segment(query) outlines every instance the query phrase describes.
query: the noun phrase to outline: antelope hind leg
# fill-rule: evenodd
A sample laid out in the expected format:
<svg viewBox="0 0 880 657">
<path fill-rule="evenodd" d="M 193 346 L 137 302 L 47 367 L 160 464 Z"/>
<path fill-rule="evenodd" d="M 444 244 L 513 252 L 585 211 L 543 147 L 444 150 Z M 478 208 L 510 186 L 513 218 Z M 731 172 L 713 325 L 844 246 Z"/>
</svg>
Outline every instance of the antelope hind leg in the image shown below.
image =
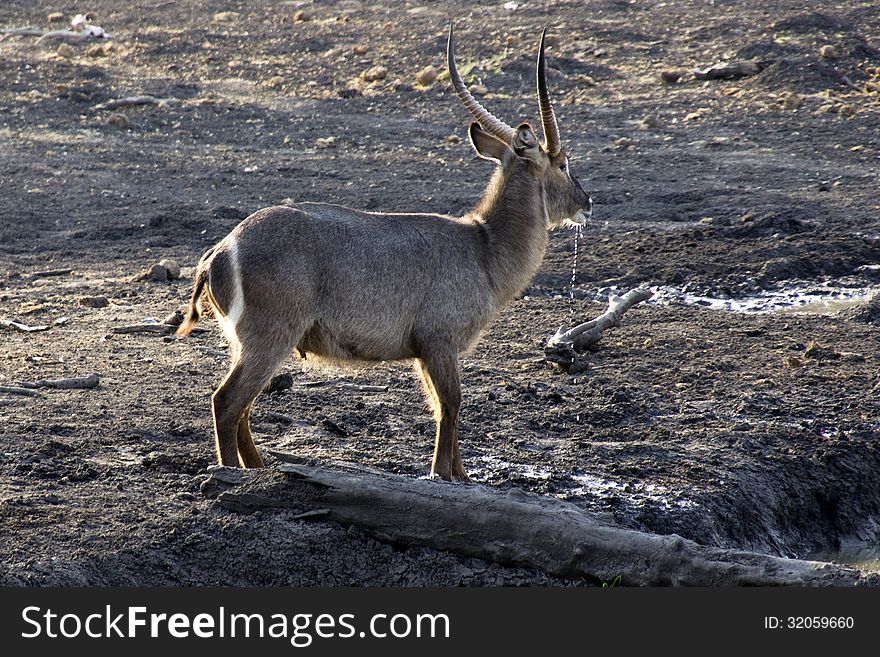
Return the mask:
<svg viewBox="0 0 880 657">
<path fill-rule="evenodd" d="M 418 370 L 423 379 L 428 396 L 434 410 L 437 429 L 434 454 L 432 459 L 431 476 L 453 481 L 470 481 L 461 458 L 458 442 L 458 416 L 461 403 L 461 397 L 457 353 L 450 354 L 425 354 L 417 362 Z"/>
</svg>

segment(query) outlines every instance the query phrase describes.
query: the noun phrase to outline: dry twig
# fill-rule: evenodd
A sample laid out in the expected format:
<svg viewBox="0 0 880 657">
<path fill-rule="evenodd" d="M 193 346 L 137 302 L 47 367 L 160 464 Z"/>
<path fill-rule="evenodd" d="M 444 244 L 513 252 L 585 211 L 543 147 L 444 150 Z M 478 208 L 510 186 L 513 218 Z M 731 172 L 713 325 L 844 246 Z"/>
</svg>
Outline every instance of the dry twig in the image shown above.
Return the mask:
<svg viewBox="0 0 880 657">
<path fill-rule="evenodd" d="M 7 328 L 22 332 L 36 332 L 48 330 L 50 327 L 47 325 L 32 326 L 11 320 L 0 320 L 0 327 Z"/>
<path fill-rule="evenodd" d="M 126 97 L 105 102 L 95 106 L 94 110 L 109 110 L 127 106 L 150 105 L 156 105 L 161 108 L 167 108 L 172 104 L 180 102 L 180 99 L 171 97 L 167 98 L 159 98 L 148 95 Z"/>
<path fill-rule="evenodd" d="M 754 75 L 760 72 L 767 66 L 767 62 L 751 61 L 740 61 L 727 64 L 716 64 L 703 69 L 695 69 L 693 72 L 695 78 L 701 80 L 724 79 L 730 79 Z"/>
</svg>

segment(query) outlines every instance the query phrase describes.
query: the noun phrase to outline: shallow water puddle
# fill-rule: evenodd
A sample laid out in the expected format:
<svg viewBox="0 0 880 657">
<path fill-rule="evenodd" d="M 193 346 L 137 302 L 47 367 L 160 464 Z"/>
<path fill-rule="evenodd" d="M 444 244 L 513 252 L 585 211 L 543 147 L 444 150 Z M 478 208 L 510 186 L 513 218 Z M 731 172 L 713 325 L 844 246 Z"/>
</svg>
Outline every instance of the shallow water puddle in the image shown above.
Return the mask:
<svg viewBox="0 0 880 657">
<path fill-rule="evenodd" d="M 866 302 L 875 294 L 880 293 L 880 287 L 847 287 L 819 284 L 820 285 L 796 286 L 773 291 L 762 292 L 752 296 L 736 298 L 718 298 L 691 294 L 681 289 L 670 286 L 659 286 L 651 289 L 656 295 L 647 303 L 659 305 L 694 305 L 713 310 L 753 314 L 781 313 L 800 314 L 830 315 Z"/>
<path fill-rule="evenodd" d="M 649 504 L 666 510 L 690 508 L 697 506 L 694 502 L 665 487 L 651 483 L 623 483 L 589 474 L 579 474 L 571 475 L 553 472 L 546 468 L 529 464 L 519 464 L 508 462 L 493 456 L 481 456 L 478 460 L 482 463 L 471 475 L 476 481 L 485 481 L 494 475 L 506 478 L 521 478 L 539 481 L 555 480 L 554 495 L 563 499 L 588 496 L 603 498 L 624 496 L 632 507 L 639 507 Z M 570 479 L 572 483 L 566 487 L 558 484 Z"/>
<path fill-rule="evenodd" d="M 858 546 L 846 547 L 833 551 L 825 551 L 808 554 L 803 557 L 805 559 L 826 562 L 831 562 L 853 567 L 863 571 L 880 572 L 880 545 L 873 545 L 869 546 Z"/>
</svg>

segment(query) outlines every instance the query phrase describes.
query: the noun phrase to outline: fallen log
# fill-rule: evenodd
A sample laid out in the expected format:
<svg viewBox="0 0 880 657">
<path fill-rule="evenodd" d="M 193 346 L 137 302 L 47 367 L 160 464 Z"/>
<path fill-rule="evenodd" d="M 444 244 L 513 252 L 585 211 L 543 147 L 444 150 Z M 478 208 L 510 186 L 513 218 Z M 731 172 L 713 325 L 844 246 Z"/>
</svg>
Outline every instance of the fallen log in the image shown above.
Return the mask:
<svg viewBox="0 0 880 657">
<path fill-rule="evenodd" d="M 599 583 L 619 578 L 623 585 L 649 586 L 668 585 L 713 586 L 769 585 L 852 586 L 869 577 L 854 569 L 836 565 L 703 546 L 675 535 L 661 536 L 613 526 L 568 502 L 526 493 L 517 489 L 503 491 L 480 485 L 457 484 L 368 472 L 284 464 L 275 469 L 244 470 L 213 465 L 201 491 L 224 508 L 241 513 L 279 509 L 290 511 L 300 518 L 324 519 L 362 528 L 380 540 L 396 544 L 425 546 L 505 564 L 530 567 L 562 577 L 583 578 Z"/>
</svg>

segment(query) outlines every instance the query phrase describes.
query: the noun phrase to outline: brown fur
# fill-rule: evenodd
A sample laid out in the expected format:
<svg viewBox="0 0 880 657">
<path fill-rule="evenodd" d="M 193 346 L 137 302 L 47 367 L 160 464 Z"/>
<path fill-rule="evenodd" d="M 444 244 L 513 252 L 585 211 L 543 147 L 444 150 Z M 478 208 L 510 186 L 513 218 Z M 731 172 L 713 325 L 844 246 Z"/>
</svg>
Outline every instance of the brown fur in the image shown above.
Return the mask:
<svg viewBox="0 0 880 657">
<path fill-rule="evenodd" d="M 177 334 L 186 336 L 199 317 L 198 306 L 202 293 L 208 297 L 230 340 L 233 359 L 228 374 L 211 398 L 219 463 L 259 468 L 263 463 L 254 446 L 248 421 L 251 405 L 282 360 L 295 349 L 308 356 L 343 362 L 359 361 L 414 360 L 438 425 L 431 473 L 444 479 L 468 480 L 458 446 L 458 415 L 461 405 L 458 354 L 472 347 L 498 312 L 527 286 L 542 261 L 547 243 L 547 230 L 580 211 L 589 212 L 590 199 L 561 166 L 565 155 L 549 158 L 529 125 L 520 125 L 510 146 L 471 124 L 471 139 L 479 154 L 500 164 L 475 211 L 461 218 L 430 214 L 388 214 L 364 212 L 329 204 L 308 203 L 263 209 L 248 217 L 199 261 L 189 313 Z M 233 328 L 230 321 L 238 294 L 243 295 L 243 314 Z"/>
</svg>

